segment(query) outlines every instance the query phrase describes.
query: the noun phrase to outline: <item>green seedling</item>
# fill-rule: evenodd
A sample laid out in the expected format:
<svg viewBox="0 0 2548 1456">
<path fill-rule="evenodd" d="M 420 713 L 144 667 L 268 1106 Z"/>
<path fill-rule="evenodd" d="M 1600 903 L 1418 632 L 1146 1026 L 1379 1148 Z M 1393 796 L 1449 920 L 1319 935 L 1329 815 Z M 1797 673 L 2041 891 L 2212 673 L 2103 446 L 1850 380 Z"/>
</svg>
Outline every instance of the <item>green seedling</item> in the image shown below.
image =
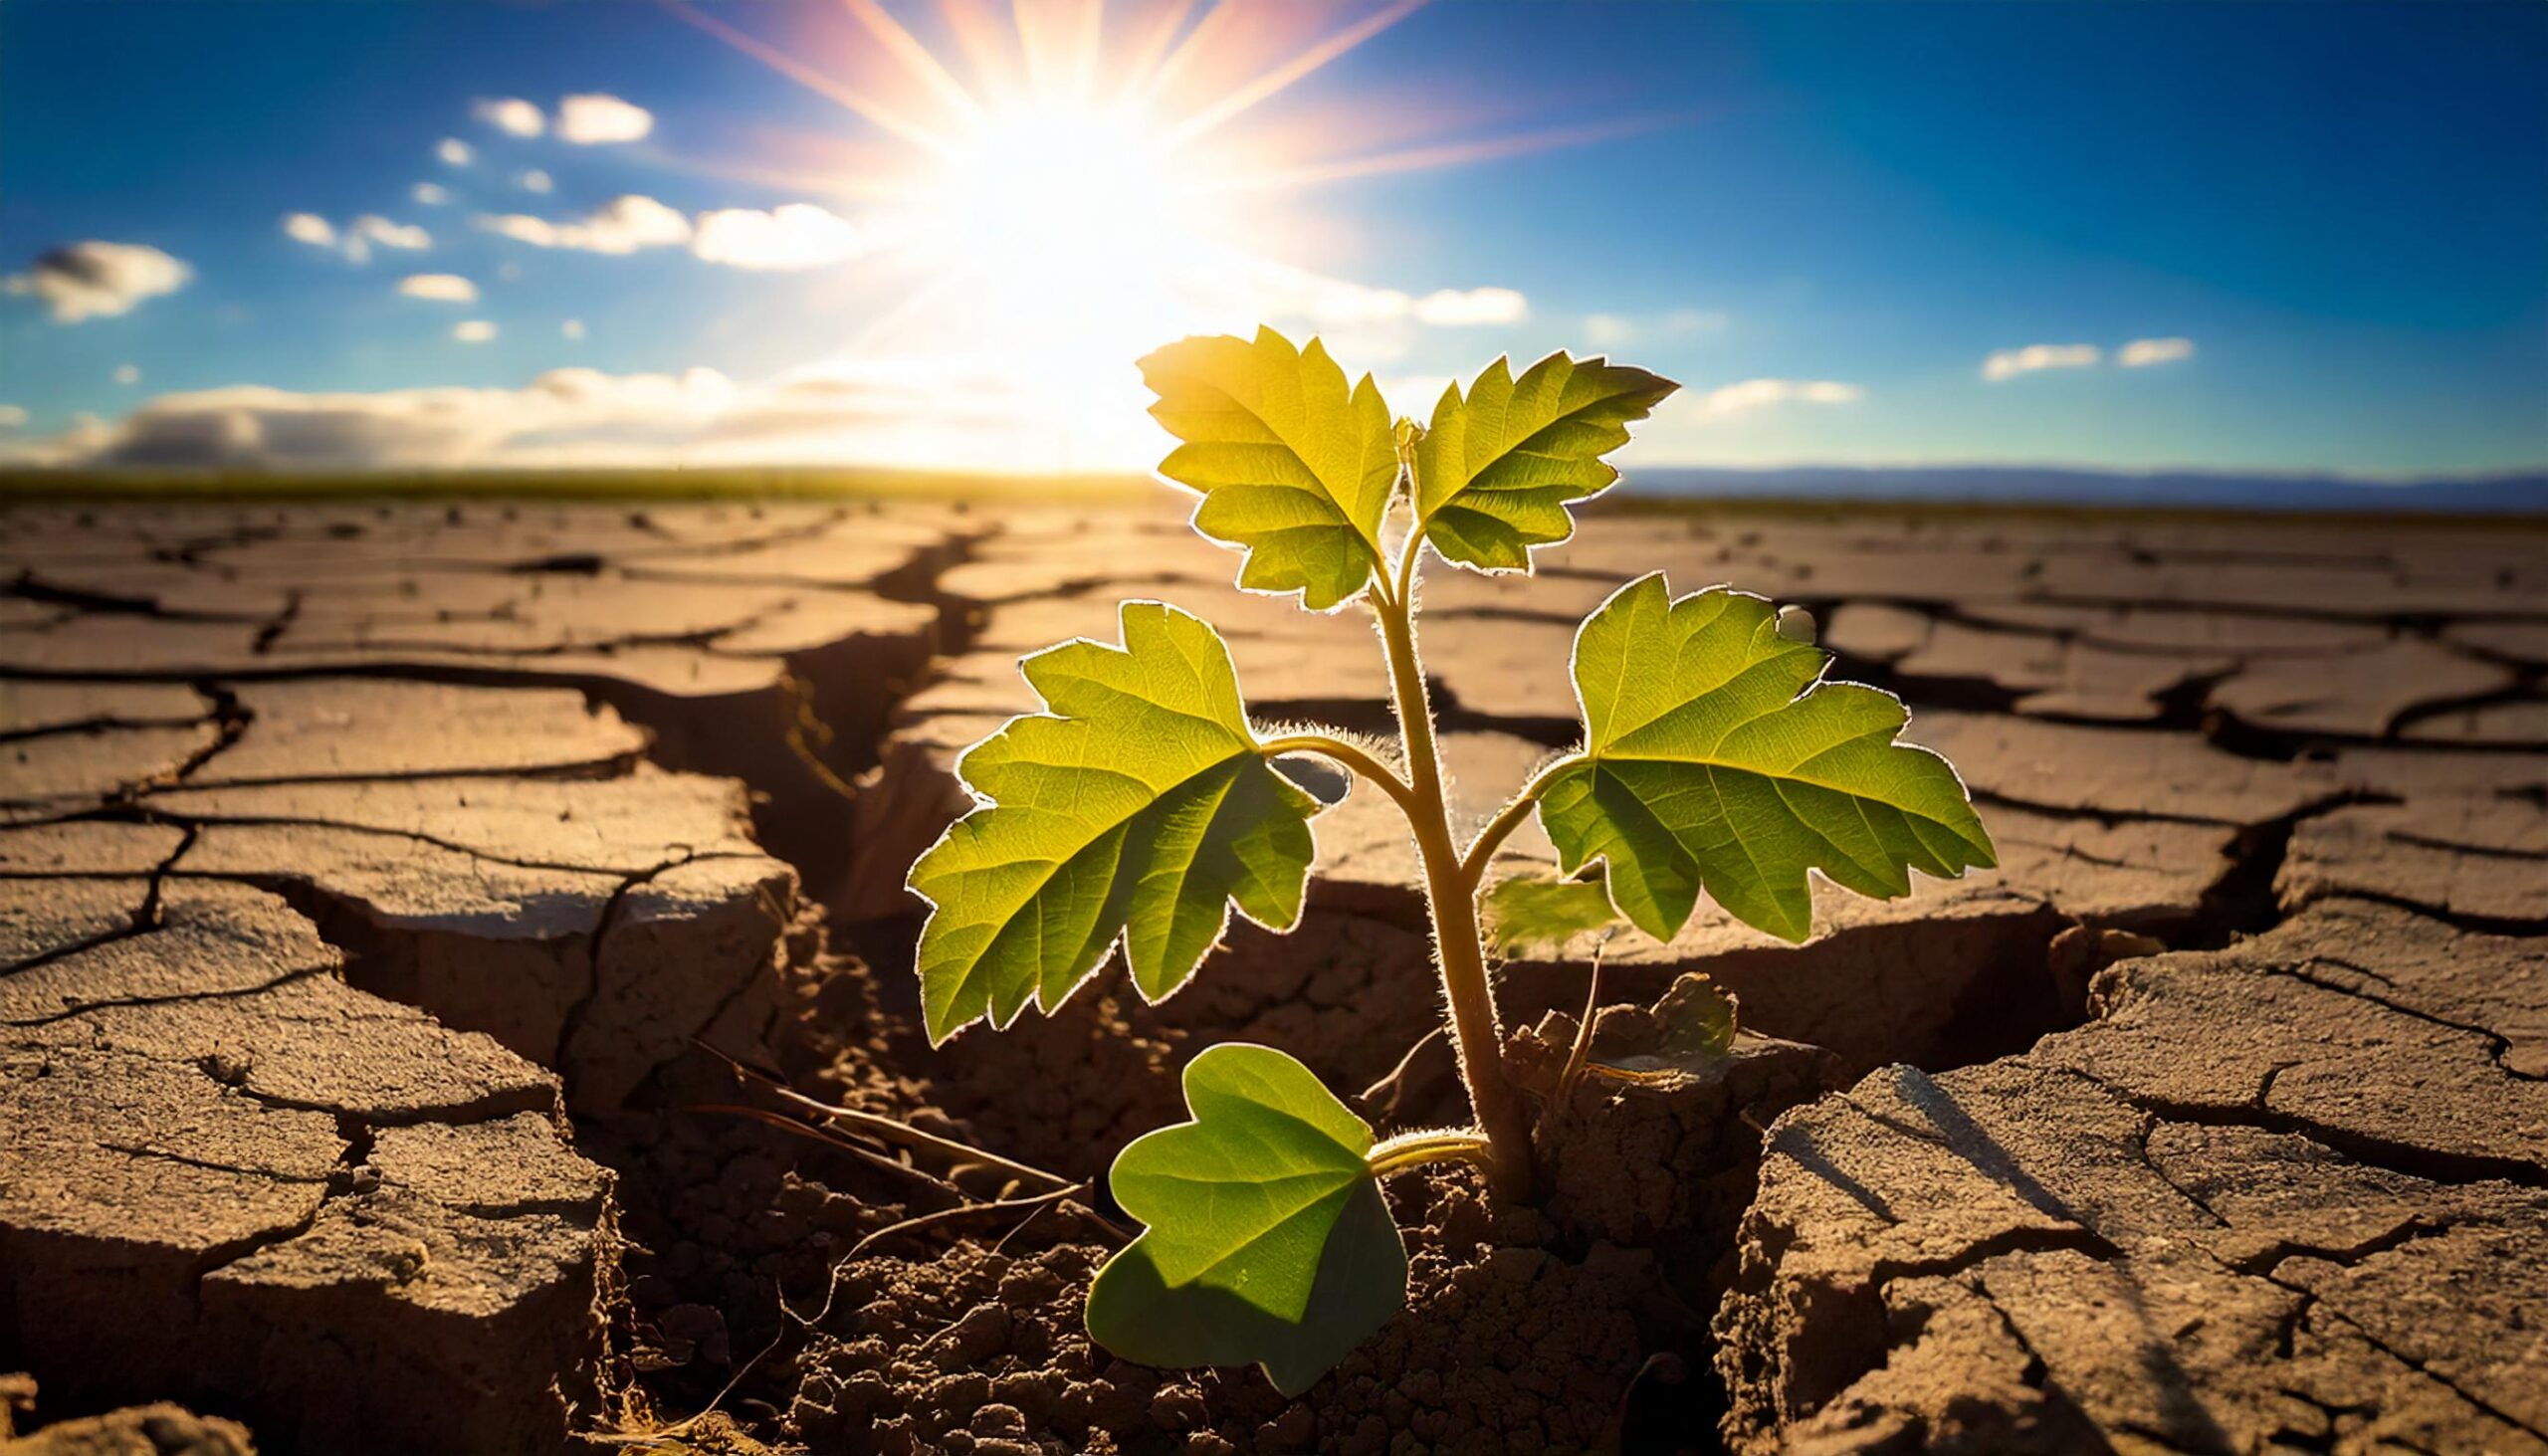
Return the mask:
<svg viewBox="0 0 2548 1456">
<path fill-rule="evenodd" d="M 1428 1163 L 1471 1164 L 1505 1200 L 1534 1195 L 1534 1118 L 1503 1069 L 1481 900 L 1507 945 L 1553 944 L 1617 924 L 1668 941 L 1707 896 L 1733 918 L 1794 941 L 1811 931 L 1810 871 L 1868 897 L 1904 896 L 1913 870 L 1948 878 L 1995 858 L 1958 775 L 1939 755 L 1895 740 L 1908 715 L 1888 693 L 1820 679 L 1828 660 L 1802 614 L 1720 585 L 1675 599 L 1658 572 L 1625 584 L 1580 626 L 1571 665 L 1585 728 L 1580 746 L 1552 758 L 1464 845 L 1450 816 L 1416 633 L 1419 572 L 1426 554 L 1481 573 L 1530 573 L 1533 552 L 1573 534 L 1571 509 L 1618 478 L 1606 458 L 1676 385 L 1644 370 L 1556 353 L 1514 376 L 1503 359 L 1439 399 L 1427 424 L 1393 418 L 1371 377 L 1350 383 L 1316 338 L 1303 349 L 1265 328 L 1254 337 L 1188 337 L 1141 361 L 1158 420 L 1181 442 L 1160 469 L 1200 498 L 1191 524 L 1244 554 L 1237 584 L 1324 612 L 1358 605 L 1374 615 L 1393 690 L 1396 743 L 1260 728 L 1250 719 L 1227 648 L 1208 622 L 1158 601 L 1123 602 L 1118 645 L 1076 640 L 1024 658 L 1020 669 L 1045 706 L 972 746 L 957 767 L 978 802 L 912 870 L 909 886 L 933 907 L 916 954 L 927 1030 L 936 1043 L 980 1020 L 1004 1028 L 1031 1003 L 1049 1015 L 1120 949 L 1135 989 L 1153 1003 L 1184 986 L 1238 915 L 1277 933 L 1297 925 L 1316 852 L 1312 823 L 1352 775 L 1402 809 L 1421 864 L 1448 1023 L 1475 1125 L 1380 1139 L 1305 1067 L 1275 1049 L 1232 1043 L 1203 1050 L 1183 1073 L 1191 1121 L 1137 1139 L 1113 1164 L 1112 1192 L 1146 1230 L 1095 1279 L 1085 1317 L 1093 1339 L 1124 1358 L 1168 1366 L 1259 1363 L 1282 1393 L 1301 1392 L 1403 1305 L 1407 1263 L 1380 1179 Z M 1496 852 L 1536 812 L 1566 878 L 1485 886 Z M 1733 1034 L 1727 1017 L 1680 1011 L 1709 1045 Z"/>
</svg>

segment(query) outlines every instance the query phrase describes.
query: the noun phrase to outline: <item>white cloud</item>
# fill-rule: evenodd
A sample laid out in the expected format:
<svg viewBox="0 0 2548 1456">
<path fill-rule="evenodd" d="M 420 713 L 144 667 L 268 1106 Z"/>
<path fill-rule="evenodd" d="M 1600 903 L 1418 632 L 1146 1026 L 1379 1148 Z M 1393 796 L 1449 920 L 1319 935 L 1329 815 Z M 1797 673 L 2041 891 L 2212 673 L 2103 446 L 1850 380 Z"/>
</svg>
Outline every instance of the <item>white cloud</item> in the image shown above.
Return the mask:
<svg viewBox="0 0 2548 1456">
<path fill-rule="evenodd" d="M 476 152 L 468 143 L 453 137 L 446 137 L 437 144 L 436 154 L 444 164 L 456 167 L 468 166 L 472 161 Z"/>
<path fill-rule="evenodd" d="M 2117 353 L 2117 362 L 2124 367 L 2142 367 L 2183 360 L 2197 352 L 2192 339 L 2178 336 L 2131 340 Z"/>
<path fill-rule="evenodd" d="M 518 185 L 523 189 L 533 193 L 546 194 L 553 191 L 554 187 L 553 179 L 545 170 L 533 168 L 523 172 L 516 179 Z"/>
<path fill-rule="evenodd" d="M 1219 270 L 1212 281 L 1218 293 L 1211 312 L 1236 319 L 1299 319 L 1321 329 L 1355 330 L 1329 342 L 1331 348 L 1368 356 L 1392 357 L 1404 351 L 1410 326 L 1457 326 L 1518 320 L 1528 315 L 1528 298 L 1513 289 L 1491 287 L 1468 290 L 1439 290 L 1419 298 L 1399 290 L 1373 287 L 1263 260 L 1254 260 Z"/>
<path fill-rule="evenodd" d="M 661 465 L 672 460 L 698 465 L 822 461 L 988 469 L 1048 466 L 1056 420 L 1010 383 L 903 359 L 882 359 L 746 386 L 707 368 L 667 374 L 613 375 L 587 368 L 552 369 L 519 389 L 432 387 L 371 393 L 304 394 L 257 385 L 158 396 L 112 424 L 91 420 L 17 450 L 17 460 L 53 465 L 333 470 Z"/>
<path fill-rule="evenodd" d="M 1827 405 L 1856 403 L 1864 397 L 1864 387 L 1840 381 L 1758 378 L 1724 386 L 1695 397 L 1694 404 L 1683 406 L 1682 411 L 1710 419 L 1730 417 L 1781 404 L 1796 402 Z"/>
<path fill-rule="evenodd" d="M 1995 382 L 2004 381 L 2023 373 L 2047 369 L 2086 367 L 2096 365 L 2102 357 L 2100 348 L 2089 344 L 2033 344 L 2017 349 L 1996 351 L 1986 359 L 1982 372 L 1984 378 Z"/>
<path fill-rule="evenodd" d="M 75 323 L 91 317 L 121 315 L 146 299 L 175 292 L 193 276 L 189 265 L 156 248 L 147 245 L 87 241 L 50 249 L 38 257 L 27 272 L 10 276 L 4 281 L 7 293 L 42 299 L 56 323 Z"/>
<path fill-rule="evenodd" d="M 782 271 L 803 270 L 835 264 L 855 254 L 863 244 L 860 233 L 852 224 L 818 205 L 791 202 L 769 211 L 731 209 L 703 213 L 691 249 L 700 259 L 745 269 Z"/>
<path fill-rule="evenodd" d="M 355 219 L 348 229 L 348 236 L 389 248 L 410 251 L 423 250 L 431 247 L 431 236 L 425 228 L 417 225 L 401 225 L 375 215 L 364 215 Z"/>
<path fill-rule="evenodd" d="M 473 104 L 472 112 L 477 118 L 509 134 L 520 137 L 536 137 L 545 129 L 545 118 L 539 108 L 529 101 L 517 98 L 502 99 L 481 99 Z"/>
<path fill-rule="evenodd" d="M 413 185 L 411 192 L 412 200 L 421 205 L 436 206 L 449 203 L 451 195 L 447 188 L 431 182 L 420 182 Z"/>
<path fill-rule="evenodd" d="M 1727 315 L 1720 312 L 1679 308 L 1657 315 L 1589 314 L 1582 320 L 1581 333 L 1587 344 L 1594 347 L 1609 348 L 1651 336 L 1672 336 L 1721 328 L 1728 322 Z"/>
<path fill-rule="evenodd" d="M 569 340 L 579 340 L 585 338 L 586 330 L 582 319 L 570 318 L 563 321 L 560 326 L 560 336 Z"/>
<path fill-rule="evenodd" d="M 588 94 L 568 96 L 559 101 L 556 115 L 556 131 L 560 138 L 574 144 L 603 144 L 633 141 L 648 135 L 655 119 L 650 111 L 610 95 Z"/>
<path fill-rule="evenodd" d="M 421 226 L 398 224 L 380 216 L 367 214 L 357 217 L 339 231 L 321 217 L 308 213 L 287 214 L 282 224 L 285 232 L 296 240 L 317 247 L 333 249 L 355 264 L 368 262 L 372 245 L 407 251 L 427 250 L 432 244 L 429 232 Z"/>
<path fill-rule="evenodd" d="M 474 319 L 458 323 L 453 330 L 453 337 L 461 342 L 478 343 L 494 339 L 498 333 L 498 326 L 490 320 Z"/>
<path fill-rule="evenodd" d="M 1431 326 L 1465 326 L 1519 322 L 1529 314 L 1526 296 L 1511 289 L 1490 287 L 1464 291 L 1440 290 L 1413 301 L 1409 311 L 1417 321 Z"/>
<path fill-rule="evenodd" d="M 411 275 L 400 282 L 397 291 L 403 296 L 437 302 L 464 303 L 475 302 L 479 296 L 476 286 L 467 278 L 449 274 Z"/>
<path fill-rule="evenodd" d="M 119 386 L 128 386 L 138 383 L 141 377 L 141 371 L 136 364 L 126 362 L 118 365 L 112 372 L 112 381 Z"/>
<path fill-rule="evenodd" d="M 22 407 L 11 404 L 0 404 L 0 431 L 14 430 L 24 426 L 29 418 L 28 412 Z"/>
<path fill-rule="evenodd" d="M 528 214 L 481 215 L 473 220 L 479 228 L 542 248 L 579 250 L 622 256 L 646 247 L 673 246 L 690 240 L 693 231 L 687 216 L 650 197 L 630 193 L 618 198 L 577 223 L 555 223 Z"/>
</svg>

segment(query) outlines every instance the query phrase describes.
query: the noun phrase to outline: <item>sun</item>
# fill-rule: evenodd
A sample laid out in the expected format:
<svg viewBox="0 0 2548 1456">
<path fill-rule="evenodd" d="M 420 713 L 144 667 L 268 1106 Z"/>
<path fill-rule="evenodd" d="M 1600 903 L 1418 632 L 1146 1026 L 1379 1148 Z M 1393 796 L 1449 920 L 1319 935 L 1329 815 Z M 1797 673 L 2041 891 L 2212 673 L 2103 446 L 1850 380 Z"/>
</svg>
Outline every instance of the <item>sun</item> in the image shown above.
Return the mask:
<svg viewBox="0 0 2548 1456">
<path fill-rule="evenodd" d="M 976 132 L 956 139 L 918 203 L 934 230 L 929 240 L 967 262 L 1042 273 L 1143 247 L 1146 241 L 1181 224 L 1176 205 L 1183 190 L 1155 122 L 1137 105 L 1121 103 L 1110 105 L 1031 101 L 986 113 Z"/>
<path fill-rule="evenodd" d="M 1584 139 L 1557 132 L 1330 155 L 1335 139 L 1377 130 L 1337 116 L 1296 131 L 1253 124 L 1263 104 L 1410 13 L 1420 0 L 1201 6 L 1194 0 L 1017 0 L 996 9 L 977 0 L 938 0 L 936 50 L 874 0 L 803 12 L 832 29 L 778 45 L 673 0 L 677 14 L 861 118 L 865 133 L 839 141 L 835 171 L 800 175 L 802 184 L 850 201 L 867 250 L 849 266 L 897 281 L 890 303 L 816 369 L 962 380 L 985 425 L 1015 442 L 1017 468 L 1080 469 L 1140 462 L 1155 447 L 1131 361 L 1181 334 L 1249 329 L 1257 321 L 1364 322 L 1407 306 L 1407 295 L 1324 276 L 1284 258 L 1294 228 L 1281 194 L 1339 179 L 1442 166 Z"/>
</svg>

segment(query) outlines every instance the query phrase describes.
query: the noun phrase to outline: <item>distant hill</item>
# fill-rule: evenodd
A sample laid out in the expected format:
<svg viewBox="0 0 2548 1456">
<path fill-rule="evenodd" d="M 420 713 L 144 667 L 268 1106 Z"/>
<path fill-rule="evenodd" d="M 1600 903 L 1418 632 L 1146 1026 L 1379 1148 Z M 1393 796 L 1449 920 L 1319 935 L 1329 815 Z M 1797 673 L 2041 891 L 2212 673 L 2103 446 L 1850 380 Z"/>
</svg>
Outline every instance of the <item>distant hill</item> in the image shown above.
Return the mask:
<svg viewBox="0 0 2548 1456">
<path fill-rule="evenodd" d="M 1803 466 L 1777 469 L 1651 468 L 1630 470 L 1628 485 L 1638 495 L 1724 498 L 2189 508 L 2307 512 L 2402 512 L 2472 514 L 2548 514 L 2548 472 L 2407 482 L 2376 481 L 2328 475 L 2256 475 L 2189 471 L 2134 474 L 2075 469 L 1989 466 L 1876 468 Z"/>
</svg>

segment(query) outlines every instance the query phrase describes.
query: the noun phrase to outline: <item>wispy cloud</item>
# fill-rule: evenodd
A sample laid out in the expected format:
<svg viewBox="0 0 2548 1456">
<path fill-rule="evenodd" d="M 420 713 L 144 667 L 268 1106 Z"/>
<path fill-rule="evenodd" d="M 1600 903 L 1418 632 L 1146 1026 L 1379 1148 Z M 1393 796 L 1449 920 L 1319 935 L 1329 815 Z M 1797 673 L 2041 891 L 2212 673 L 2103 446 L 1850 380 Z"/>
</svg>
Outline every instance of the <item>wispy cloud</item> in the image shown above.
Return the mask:
<svg viewBox="0 0 2548 1456">
<path fill-rule="evenodd" d="M 846 220 L 815 204 L 791 203 L 767 211 L 726 208 L 701 215 L 691 251 L 702 260 L 744 269 L 772 271 L 796 271 L 832 265 L 853 256 L 864 245 L 860 231 Z"/>
<path fill-rule="evenodd" d="M 692 224 L 686 215 L 648 196 L 630 194 L 621 196 L 577 222 L 558 223 L 527 214 L 478 215 L 473 222 L 481 229 L 538 247 L 626 255 L 648 247 L 676 246 L 692 239 Z"/>
<path fill-rule="evenodd" d="M 517 98 L 481 99 L 473 104 L 472 112 L 477 118 L 509 134 L 520 137 L 536 137 L 544 131 L 547 121 L 538 106 L 529 101 Z"/>
<path fill-rule="evenodd" d="M 0 404 L 0 431 L 14 430 L 22 427 L 28 422 L 29 414 L 23 407 L 12 404 Z"/>
<path fill-rule="evenodd" d="M 373 245 L 404 251 L 420 251 L 430 248 L 432 241 L 429 231 L 418 225 L 400 224 L 378 215 L 366 214 L 353 219 L 340 230 L 317 214 L 303 212 L 285 215 L 281 225 L 286 235 L 306 245 L 337 252 L 356 265 L 367 262 Z"/>
<path fill-rule="evenodd" d="M 1995 382 L 2004 381 L 2025 373 L 2049 369 L 2088 367 L 2097 364 L 2103 355 L 2096 345 L 2083 344 L 2032 344 L 2020 348 L 1995 351 L 1984 362 L 1982 373 L 1985 379 Z"/>
<path fill-rule="evenodd" d="M 1727 385 L 1696 396 L 1688 411 L 1701 418 L 1721 419 L 1787 403 L 1833 405 L 1857 403 L 1866 393 L 1861 385 L 1836 381 L 1775 378 L 1758 378 Z"/>
<path fill-rule="evenodd" d="M 141 378 L 141 371 L 137 364 L 126 362 L 118 365 L 111 373 L 112 381 L 119 386 L 130 386 L 138 383 Z"/>
<path fill-rule="evenodd" d="M 1453 327 L 1513 323 L 1528 317 L 1528 301 L 1522 293 L 1508 288 L 1491 287 L 1466 290 L 1439 290 L 1415 299 L 1408 310 L 1416 321 L 1429 325 Z"/>
<path fill-rule="evenodd" d="M 1272 319 L 1303 319 L 1318 327 L 1367 329 L 1375 325 L 1472 326 L 1516 322 L 1529 316 L 1529 300 L 1522 292 L 1508 288 L 1441 289 L 1419 296 L 1395 289 L 1375 287 L 1262 260 L 1250 260 L 1246 266 L 1227 269 L 1210 282 L 1229 295 L 1225 306 L 1245 314 Z M 1386 354 L 1395 346 L 1376 336 L 1354 341 Z"/>
<path fill-rule="evenodd" d="M 1675 336 L 1725 327 L 1727 315 L 1721 312 L 1681 309 L 1650 315 L 1635 315 L 1600 312 L 1585 315 L 1581 327 L 1585 342 L 1592 347 L 1611 348 L 1642 339 Z"/>
<path fill-rule="evenodd" d="M 471 319 L 456 324 L 453 330 L 453 337 L 461 342 L 474 343 L 490 341 L 498 336 L 498 327 L 493 321 L 481 319 Z"/>
<path fill-rule="evenodd" d="M 2135 339 L 2125 344 L 2117 355 L 2117 362 L 2124 367 L 2142 367 L 2178 361 L 2191 357 L 2196 351 L 2195 341 L 2181 336 Z"/>
<path fill-rule="evenodd" d="M 398 286 L 397 292 L 404 296 L 434 302 L 468 303 L 477 301 L 479 293 L 474 283 L 465 277 L 449 274 L 423 274 L 406 277 Z"/>
<path fill-rule="evenodd" d="M 569 340 L 579 340 L 585 337 L 586 331 L 584 323 L 579 318 L 567 318 L 560 325 L 560 337 Z"/>
<path fill-rule="evenodd" d="M 584 94 L 564 97 L 557 107 L 555 132 L 564 141 L 583 145 L 621 143 L 641 139 L 650 133 L 655 122 L 651 111 L 610 95 Z"/>
<path fill-rule="evenodd" d="M 539 194 L 547 194 L 554 190 L 553 178 L 545 170 L 534 168 L 524 171 L 517 176 L 516 183 L 524 190 Z"/>
<path fill-rule="evenodd" d="M 369 393 L 300 393 L 256 385 L 161 395 L 111 423 L 93 420 L 13 450 L 16 460 L 64 466 L 331 470 L 659 465 L 673 452 L 693 464 L 827 460 L 987 469 L 1046 466 L 1057 421 L 995 378 L 946 373 L 902 359 L 747 385 L 703 367 L 676 374 L 613 375 L 586 368 L 554 369 L 516 389 L 433 387 Z"/>
<path fill-rule="evenodd" d="M 41 253 L 27 271 L 7 277 L 3 286 L 9 294 L 34 296 L 45 304 L 54 321 L 65 324 L 126 313 L 144 300 L 176 292 L 194 275 L 190 265 L 149 245 L 85 240 Z"/>
<path fill-rule="evenodd" d="M 420 205 L 436 206 L 446 204 L 452 199 L 448 189 L 438 184 L 420 181 L 413 186 L 411 193 L 413 200 Z"/>
<path fill-rule="evenodd" d="M 436 155 L 444 164 L 455 167 L 469 166 L 475 157 L 475 151 L 469 144 L 455 137 L 446 137 L 437 144 Z"/>
</svg>

